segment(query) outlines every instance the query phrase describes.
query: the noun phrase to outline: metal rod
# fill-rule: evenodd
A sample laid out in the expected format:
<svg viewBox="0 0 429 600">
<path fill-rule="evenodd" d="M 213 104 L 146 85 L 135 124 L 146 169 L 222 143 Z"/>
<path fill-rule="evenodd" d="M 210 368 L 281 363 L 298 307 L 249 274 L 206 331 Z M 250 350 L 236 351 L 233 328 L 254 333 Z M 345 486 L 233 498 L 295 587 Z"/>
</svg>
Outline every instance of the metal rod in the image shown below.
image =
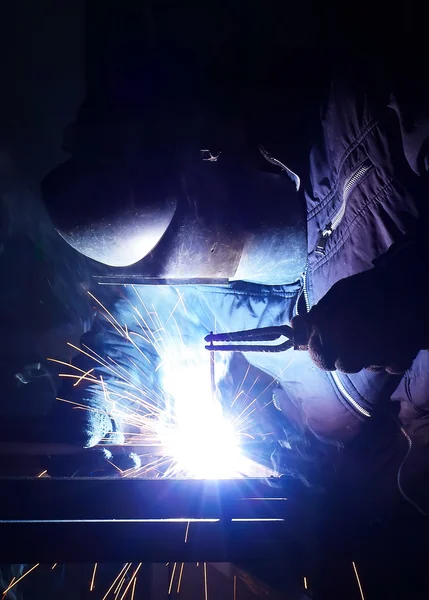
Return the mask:
<svg viewBox="0 0 429 600">
<path fill-rule="evenodd" d="M 165 278 L 147 277 L 136 274 L 121 273 L 104 276 L 94 276 L 94 280 L 101 285 L 127 285 L 150 286 L 167 285 L 177 287 L 187 285 L 229 285 L 229 280 L 225 278 Z"/>
<path fill-rule="evenodd" d="M 305 505 L 302 486 L 292 479 L 283 487 L 271 485 L 267 480 L 249 479 L 227 481 L 92 479 L 0 479 L 0 560 L 4 562 L 31 562 L 172 561 L 211 561 L 266 560 L 280 555 L 295 558 L 297 539 L 291 539 L 291 531 L 302 519 Z M 184 528 L 191 519 L 192 523 L 185 543 Z"/>
<path fill-rule="evenodd" d="M 212 400 L 214 403 L 216 396 L 216 390 L 215 369 L 215 354 L 214 352 L 210 352 L 210 378 L 211 392 Z"/>
<path fill-rule="evenodd" d="M 283 485 L 273 486 L 263 479 L 224 480 L 218 481 L 184 480 L 165 480 L 82 478 L 62 479 L 58 478 L 24 479 L 6 479 L 0 479 L 0 521 L 47 520 L 175 519 L 210 518 L 284 518 L 292 508 L 291 503 L 299 502 L 306 489 L 293 478 L 286 478 Z"/>
</svg>

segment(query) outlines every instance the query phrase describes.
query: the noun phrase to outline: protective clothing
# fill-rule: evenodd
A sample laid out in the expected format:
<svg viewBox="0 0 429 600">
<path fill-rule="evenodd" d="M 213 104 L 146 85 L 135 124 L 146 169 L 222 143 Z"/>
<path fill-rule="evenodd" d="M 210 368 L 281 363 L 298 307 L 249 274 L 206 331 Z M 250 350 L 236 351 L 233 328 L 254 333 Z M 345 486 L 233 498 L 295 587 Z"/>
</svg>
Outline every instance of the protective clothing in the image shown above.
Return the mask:
<svg viewBox="0 0 429 600">
<path fill-rule="evenodd" d="M 305 315 L 298 315 L 292 320 L 295 336 L 295 342 L 302 350 L 308 350 L 312 359 L 319 368 L 331 371 L 339 370 L 345 373 L 356 373 L 365 368 L 375 371 L 386 369 L 389 373 L 400 374 L 410 369 L 414 360 L 421 348 L 429 348 L 429 335 L 424 298 L 411 286 L 398 289 L 397 283 L 401 270 L 400 265 L 387 264 L 386 267 L 377 267 L 338 281 L 316 305 Z M 401 260 L 403 276 L 418 275 L 416 257 L 405 250 L 398 249 L 396 257 L 391 260 L 397 263 Z M 403 313 L 403 306 L 407 306 L 407 310 Z"/>
<path fill-rule="evenodd" d="M 424 223 L 429 130 L 428 105 L 423 91 L 412 97 L 413 86 L 388 88 L 383 81 L 359 79 L 359 72 L 353 71 L 354 83 L 350 84 L 345 76 L 335 80 L 321 110 L 320 128 L 316 135 L 308 162 L 303 160 L 299 174 L 303 185 L 295 196 L 305 202 L 307 214 L 307 264 L 296 279 L 281 278 L 259 285 L 239 281 L 223 286 L 200 286 L 185 292 L 184 300 L 194 318 L 192 336 L 201 333 L 201 339 L 216 325 L 218 331 L 239 330 L 288 323 L 299 313 L 320 316 L 317 326 L 324 327 L 322 337 L 331 336 L 334 340 L 342 325 L 332 313 L 331 294 L 348 304 L 338 306 L 336 316 L 340 320 L 343 310 L 362 308 L 362 289 L 358 283 L 360 299 L 348 297 L 347 286 L 362 281 L 366 297 L 375 302 L 377 319 L 385 318 L 384 334 L 399 323 L 408 307 L 403 305 L 401 314 L 382 314 L 383 294 L 380 282 L 372 284 L 373 261 L 384 261 L 391 273 L 389 280 L 390 294 L 395 295 L 395 286 L 410 288 L 410 296 L 398 295 L 397 308 L 401 305 L 399 298 L 408 300 L 415 307 L 411 289 L 420 294 L 415 283 L 419 269 L 411 269 L 409 281 L 403 266 L 397 271 L 389 249 L 395 244 L 404 245 L 407 237 L 418 238 Z M 409 320 L 400 331 L 406 347 L 406 360 L 393 354 L 366 357 L 366 352 L 374 346 L 375 340 L 362 347 L 359 357 L 334 348 L 328 357 L 311 341 L 312 354 L 323 368 L 338 367 L 343 370 L 324 371 L 316 367 L 309 353 L 289 351 L 285 354 L 247 354 L 248 361 L 277 380 L 284 392 L 281 401 L 288 401 L 296 407 L 304 424 L 322 439 L 336 443 L 350 440 L 373 415 L 388 408 L 392 399 L 400 403 L 403 426 L 414 433 L 413 441 L 420 451 L 427 442 L 425 423 L 429 405 L 429 388 L 425 383 L 429 369 L 429 355 L 424 349 L 420 351 L 405 376 L 396 372 L 408 367 L 419 347 L 425 347 L 425 340 L 415 342 L 414 332 L 410 343 L 406 332 L 415 331 L 423 315 L 418 313 L 415 325 Z M 374 314 L 367 310 L 368 321 L 361 330 L 358 320 L 348 324 L 354 337 L 374 328 Z M 404 453 L 404 438 L 397 428 L 397 445 L 392 444 L 392 452 Z M 383 366 L 394 372 L 361 370 L 355 374 L 342 371 L 356 371 L 360 366 Z M 274 154 L 280 165 L 288 165 L 287 147 Z M 156 298 L 150 288 L 144 288 L 144 301 L 150 306 Z M 418 469 L 410 457 L 402 470 L 403 475 Z M 177 301 L 171 289 L 170 304 L 172 311 Z M 351 283 L 334 284 L 347 277 Z M 397 469 L 391 475 L 396 486 Z"/>
</svg>

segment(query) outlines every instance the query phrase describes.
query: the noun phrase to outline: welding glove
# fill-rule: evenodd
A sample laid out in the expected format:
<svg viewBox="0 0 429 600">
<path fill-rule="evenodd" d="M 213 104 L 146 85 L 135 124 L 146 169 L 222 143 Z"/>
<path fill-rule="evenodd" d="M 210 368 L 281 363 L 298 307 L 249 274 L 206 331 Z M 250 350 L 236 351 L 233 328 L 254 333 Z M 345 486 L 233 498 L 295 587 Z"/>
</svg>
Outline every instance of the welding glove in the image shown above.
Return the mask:
<svg viewBox="0 0 429 600">
<path fill-rule="evenodd" d="M 429 321 L 424 299 L 417 286 L 418 276 L 421 272 L 418 259 L 420 255 L 416 243 L 399 249 L 394 247 L 381 259 L 375 262 L 375 268 L 349 277 L 336 283 L 318 303 L 305 315 L 295 317 L 292 322 L 297 348 L 308 350 L 313 361 L 319 368 L 329 371 L 337 370 L 348 373 L 354 373 L 366 368 L 372 370 L 385 370 L 392 374 L 402 373 L 409 369 L 418 352 L 423 349 L 429 349 Z"/>
<path fill-rule="evenodd" d="M 62 381 L 58 394 L 59 400 L 55 403 L 53 411 L 50 412 L 47 428 L 46 441 L 59 441 L 76 445 L 85 448 L 90 448 L 100 443 L 107 444 L 123 444 L 124 437 L 117 422 L 109 415 L 103 391 L 98 383 L 92 383 L 85 378 L 76 386 L 76 377 L 90 371 L 95 372 L 98 364 L 86 354 L 78 353 L 72 361 L 70 368 L 63 366 L 62 370 L 66 376 Z M 105 349 L 104 330 L 95 320 L 92 329 L 81 336 L 81 348 L 88 354 L 88 348 L 92 348 L 100 357 L 104 357 Z"/>
</svg>

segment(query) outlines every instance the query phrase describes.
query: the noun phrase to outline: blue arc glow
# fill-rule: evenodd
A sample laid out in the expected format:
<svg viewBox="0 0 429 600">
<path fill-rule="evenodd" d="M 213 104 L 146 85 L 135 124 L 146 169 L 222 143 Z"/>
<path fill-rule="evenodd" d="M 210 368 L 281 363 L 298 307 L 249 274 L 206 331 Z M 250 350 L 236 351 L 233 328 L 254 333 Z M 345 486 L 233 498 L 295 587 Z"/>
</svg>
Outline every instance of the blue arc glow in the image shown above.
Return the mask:
<svg viewBox="0 0 429 600">
<path fill-rule="evenodd" d="M 170 356 L 164 356 L 162 372 L 163 389 L 173 399 L 166 419 L 161 420 L 158 431 L 158 435 L 165 445 L 168 453 L 175 459 L 178 469 L 196 478 L 213 479 L 240 478 L 243 467 L 243 458 L 240 448 L 240 438 L 231 421 L 223 412 L 221 403 L 212 393 L 209 374 L 210 366 L 209 354 L 204 351 L 200 352 L 184 348 L 180 356 L 172 352 Z"/>
</svg>

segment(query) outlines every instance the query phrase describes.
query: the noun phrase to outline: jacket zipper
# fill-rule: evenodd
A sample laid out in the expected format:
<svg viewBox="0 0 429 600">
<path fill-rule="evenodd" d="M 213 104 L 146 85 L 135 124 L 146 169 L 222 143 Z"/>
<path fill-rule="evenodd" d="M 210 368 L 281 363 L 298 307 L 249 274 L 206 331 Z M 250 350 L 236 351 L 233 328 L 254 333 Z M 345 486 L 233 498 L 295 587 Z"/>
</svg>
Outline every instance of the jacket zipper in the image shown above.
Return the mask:
<svg viewBox="0 0 429 600">
<path fill-rule="evenodd" d="M 305 310 L 305 314 L 309 312 L 310 308 L 310 304 L 308 296 L 307 283 L 307 266 L 303 272 L 302 279 L 302 286 L 298 294 L 295 304 L 293 314 L 295 316 L 300 314 L 299 309 L 299 303 L 302 297 L 304 298 Z"/>
<path fill-rule="evenodd" d="M 336 385 L 340 392 L 347 401 L 362 415 L 370 419 L 371 415 L 367 410 L 360 406 L 354 398 L 348 392 L 345 388 L 336 372 L 332 372 L 331 374 Z"/>
<path fill-rule="evenodd" d="M 302 291 L 304 299 L 305 307 L 307 313 L 309 312 L 310 308 L 307 286 L 307 268 L 306 268 L 303 274 L 303 284 Z"/>
<path fill-rule="evenodd" d="M 346 181 L 343 188 L 342 199 L 341 205 L 338 211 L 331 220 L 321 232 L 316 247 L 316 252 L 325 256 L 325 250 L 328 239 L 340 224 L 344 216 L 346 209 L 348 200 L 353 189 L 359 184 L 362 179 L 372 168 L 372 166 L 369 161 L 364 161 Z"/>
</svg>

